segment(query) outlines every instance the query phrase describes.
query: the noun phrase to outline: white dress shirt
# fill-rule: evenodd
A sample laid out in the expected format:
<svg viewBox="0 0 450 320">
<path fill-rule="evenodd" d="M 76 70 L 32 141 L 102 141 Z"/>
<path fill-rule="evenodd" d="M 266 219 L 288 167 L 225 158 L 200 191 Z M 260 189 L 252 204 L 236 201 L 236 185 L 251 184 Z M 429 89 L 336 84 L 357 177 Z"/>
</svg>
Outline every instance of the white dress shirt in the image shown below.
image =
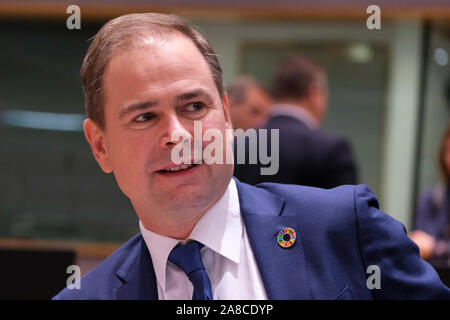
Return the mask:
<svg viewBox="0 0 450 320">
<path fill-rule="evenodd" d="M 237 189 L 235 181 L 231 179 L 228 188 L 222 197 L 201 219 L 194 228 L 188 239 L 196 240 L 205 245 L 200 251 L 206 271 L 210 279 L 214 300 L 234 299 L 239 300 L 259 300 L 268 299 L 265 290 L 253 253 L 241 215 Z M 176 239 L 160 235 L 145 228 L 140 220 L 139 224 L 143 237 L 150 252 L 157 280 L 158 294 L 160 300 L 192 300 L 193 286 L 184 272 L 168 260 L 169 253 L 180 241 Z"/>
<path fill-rule="evenodd" d="M 314 129 L 319 128 L 320 124 L 312 114 L 308 111 L 300 106 L 288 104 L 274 104 L 271 108 L 271 116 L 283 115 L 291 117 L 297 119 L 303 123 L 305 123 L 309 128 Z"/>
</svg>

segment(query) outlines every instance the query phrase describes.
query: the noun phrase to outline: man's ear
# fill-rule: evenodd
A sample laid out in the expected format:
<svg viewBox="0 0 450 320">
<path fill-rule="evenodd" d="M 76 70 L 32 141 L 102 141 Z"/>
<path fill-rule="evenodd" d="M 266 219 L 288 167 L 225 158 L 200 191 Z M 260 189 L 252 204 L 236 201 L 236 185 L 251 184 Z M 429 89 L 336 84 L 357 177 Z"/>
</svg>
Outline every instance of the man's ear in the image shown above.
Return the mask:
<svg viewBox="0 0 450 320">
<path fill-rule="evenodd" d="M 106 146 L 104 132 L 101 128 L 99 128 L 95 122 L 90 119 L 86 119 L 83 124 L 85 136 L 89 143 L 92 150 L 94 156 L 101 168 L 105 173 L 112 173 L 112 167 L 109 159 L 109 155 Z"/>
<path fill-rule="evenodd" d="M 308 96 L 312 97 L 316 97 L 318 95 L 322 93 L 322 91 L 320 87 L 317 83 L 310 83 L 308 87 Z"/>
<path fill-rule="evenodd" d="M 309 103 L 308 103 L 310 107 L 309 111 L 316 117 L 317 121 L 322 122 L 325 115 L 327 103 L 327 95 L 322 86 L 316 83 L 312 83 L 309 87 L 308 96 Z"/>
<path fill-rule="evenodd" d="M 229 99 L 227 94 L 225 93 L 224 92 L 223 103 L 223 109 L 225 120 L 227 125 L 227 129 L 231 129 L 233 128 L 230 115 L 229 106 Z"/>
</svg>

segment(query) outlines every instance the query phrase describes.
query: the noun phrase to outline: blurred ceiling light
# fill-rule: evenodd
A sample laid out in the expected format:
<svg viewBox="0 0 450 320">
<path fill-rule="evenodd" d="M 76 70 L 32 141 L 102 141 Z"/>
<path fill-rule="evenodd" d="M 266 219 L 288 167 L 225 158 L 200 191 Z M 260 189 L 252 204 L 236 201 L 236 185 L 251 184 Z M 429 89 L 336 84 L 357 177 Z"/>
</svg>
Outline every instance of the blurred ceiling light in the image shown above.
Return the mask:
<svg viewBox="0 0 450 320">
<path fill-rule="evenodd" d="M 19 110 L 5 110 L 0 112 L 0 123 L 10 126 L 47 130 L 68 131 L 83 131 L 82 123 L 86 116 L 79 114 L 67 114 L 31 111 Z"/>
<path fill-rule="evenodd" d="M 373 57 L 373 51 L 370 46 L 364 43 L 355 43 L 350 45 L 349 45 L 347 49 L 347 54 L 349 58 L 353 61 L 357 63 L 367 63 L 371 61 Z"/>
<path fill-rule="evenodd" d="M 437 48 L 434 53 L 434 58 L 437 64 L 442 66 L 446 66 L 448 63 L 448 55 L 447 51 L 441 48 Z"/>
</svg>

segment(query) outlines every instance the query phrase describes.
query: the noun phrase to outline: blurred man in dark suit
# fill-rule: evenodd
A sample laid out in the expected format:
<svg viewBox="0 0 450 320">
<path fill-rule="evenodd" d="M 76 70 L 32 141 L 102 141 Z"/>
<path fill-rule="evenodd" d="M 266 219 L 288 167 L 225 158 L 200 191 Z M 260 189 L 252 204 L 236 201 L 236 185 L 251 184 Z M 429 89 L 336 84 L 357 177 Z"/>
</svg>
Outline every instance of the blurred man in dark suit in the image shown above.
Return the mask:
<svg viewBox="0 0 450 320">
<path fill-rule="evenodd" d="M 279 129 L 279 172 L 274 175 L 261 175 L 259 165 L 236 165 L 235 176 L 245 182 L 252 184 L 263 182 L 272 182 L 304 185 L 325 188 L 331 188 L 346 184 L 357 184 L 357 172 L 349 143 L 343 138 L 327 133 L 320 129 L 320 125 L 326 113 L 328 98 L 327 78 L 325 70 L 312 59 L 302 56 L 293 55 L 284 59 L 276 68 L 273 86 L 273 95 L 275 103 L 272 107 L 271 116 L 265 128 L 269 129 Z"/>
<path fill-rule="evenodd" d="M 229 98 L 230 108 L 230 114 L 234 130 L 240 128 L 244 130 L 251 128 L 259 128 L 266 124 L 269 118 L 270 106 L 272 102 L 270 95 L 250 76 L 246 75 L 241 75 L 232 80 L 227 89 L 227 93 Z"/>
</svg>

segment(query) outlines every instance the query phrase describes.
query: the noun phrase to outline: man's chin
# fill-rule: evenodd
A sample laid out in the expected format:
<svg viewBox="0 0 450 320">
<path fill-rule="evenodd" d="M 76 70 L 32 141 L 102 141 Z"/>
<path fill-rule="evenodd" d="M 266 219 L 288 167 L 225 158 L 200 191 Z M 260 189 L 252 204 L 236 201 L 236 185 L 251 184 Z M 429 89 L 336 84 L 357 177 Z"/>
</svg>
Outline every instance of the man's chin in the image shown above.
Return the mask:
<svg viewBox="0 0 450 320">
<path fill-rule="evenodd" d="M 192 210 L 197 211 L 202 211 L 205 207 L 209 207 L 209 203 L 211 200 L 211 196 L 208 191 L 198 186 L 190 185 L 183 185 L 173 192 L 169 193 L 160 194 L 159 200 L 160 206 L 165 208 L 169 211 L 174 212 L 187 213 Z"/>
<path fill-rule="evenodd" d="M 214 168 L 211 166 L 203 163 L 186 170 L 186 172 L 175 172 L 171 173 L 163 172 L 155 172 L 152 178 L 152 189 L 155 191 L 151 194 L 161 203 L 162 207 L 171 208 L 184 209 L 206 207 L 210 207 L 210 202 L 214 203 L 222 195 L 228 184 L 232 176 L 232 169 L 227 171 L 227 179 L 223 178 L 223 172 L 218 171 L 214 176 L 213 172 Z"/>
</svg>

